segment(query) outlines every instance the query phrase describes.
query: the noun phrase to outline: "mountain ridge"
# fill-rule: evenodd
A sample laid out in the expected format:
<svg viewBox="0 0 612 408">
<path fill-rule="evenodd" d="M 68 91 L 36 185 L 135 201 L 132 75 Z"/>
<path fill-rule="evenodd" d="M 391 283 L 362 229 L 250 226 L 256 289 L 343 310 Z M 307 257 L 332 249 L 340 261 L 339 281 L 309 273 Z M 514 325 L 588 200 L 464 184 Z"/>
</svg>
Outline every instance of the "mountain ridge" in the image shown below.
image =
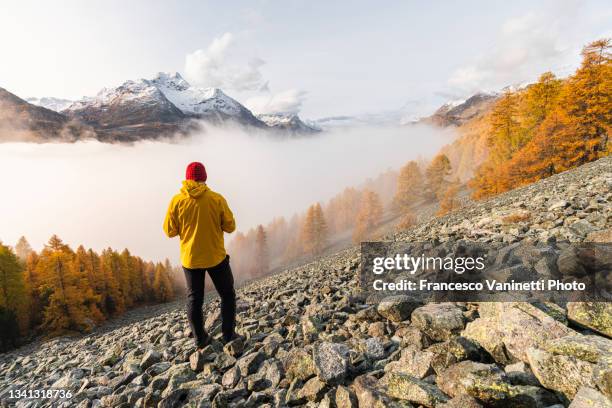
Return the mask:
<svg viewBox="0 0 612 408">
<path fill-rule="evenodd" d="M 6 115 L 0 116 L 0 140 L 23 140 L 38 141 L 65 140 L 58 137 L 60 125 L 36 124 L 36 118 L 53 117 L 57 123 L 77 123 L 95 131 L 87 134 L 105 142 L 132 142 L 143 139 L 155 139 L 186 134 L 201 127 L 200 121 L 217 125 L 234 124 L 243 127 L 271 131 L 275 134 L 285 133 L 289 135 L 305 135 L 318 133 L 314 128 L 305 124 L 296 114 L 282 123 L 278 122 L 270 125 L 261 120 L 247 108 L 218 88 L 203 88 L 193 87 L 177 73 L 168 73 L 160 72 L 154 79 L 127 80 L 117 87 L 101 89 L 94 97 L 84 97 L 76 101 L 50 97 L 21 99 L 7 91 L 12 97 L 5 96 L 4 111 L 13 113 L 13 117 Z M 14 122 L 19 122 L 22 117 L 14 113 L 25 108 L 32 112 L 44 112 L 44 114 L 32 115 L 16 127 Z M 28 138 L 24 138 L 22 130 L 18 135 L 12 129 L 25 129 L 29 131 Z M 50 134 L 39 134 L 39 129 L 50 129 Z M 72 139 L 78 139 L 78 135 L 73 135 Z"/>
</svg>

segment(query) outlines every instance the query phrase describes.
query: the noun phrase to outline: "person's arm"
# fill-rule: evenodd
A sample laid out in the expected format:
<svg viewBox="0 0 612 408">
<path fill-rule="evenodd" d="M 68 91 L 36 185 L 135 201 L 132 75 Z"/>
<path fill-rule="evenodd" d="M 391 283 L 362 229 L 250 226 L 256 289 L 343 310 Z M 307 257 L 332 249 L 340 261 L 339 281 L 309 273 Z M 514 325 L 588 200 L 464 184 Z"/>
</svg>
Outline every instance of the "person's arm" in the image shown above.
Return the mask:
<svg viewBox="0 0 612 408">
<path fill-rule="evenodd" d="M 221 207 L 221 227 L 224 232 L 231 233 L 236 229 L 236 225 L 235 220 L 233 214 L 224 198 L 222 198 Z"/>
<path fill-rule="evenodd" d="M 175 204 L 173 199 L 169 205 L 163 225 L 163 228 L 166 235 L 171 238 L 177 236 L 179 233 L 178 222 L 175 211 Z"/>
</svg>

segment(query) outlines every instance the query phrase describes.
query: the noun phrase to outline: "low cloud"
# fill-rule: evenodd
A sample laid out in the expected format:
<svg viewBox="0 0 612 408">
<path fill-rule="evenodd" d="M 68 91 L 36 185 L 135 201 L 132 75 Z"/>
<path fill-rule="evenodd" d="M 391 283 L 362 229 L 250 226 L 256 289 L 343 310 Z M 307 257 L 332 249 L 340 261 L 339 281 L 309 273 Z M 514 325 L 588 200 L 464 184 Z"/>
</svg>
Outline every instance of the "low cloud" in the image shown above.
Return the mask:
<svg viewBox="0 0 612 408">
<path fill-rule="evenodd" d="M 453 93 L 465 94 L 483 90 L 497 90 L 505 86 L 533 80 L 545 70 L 562 71 L 567 70 L 568 56 L 573 54 L 573 43 L 576 38 L 567 39 L 574 34 L 575 18 L 579 11 L 574 2 L 564 2 L 560 5 L 556 3 L 538 12 L 531 12 L 508 20 L 502 25 L 491 49 L 480 55 L 471 63 L 457 69 L 448 81 Z"/>
<path fill-rule="evenodd" d="M 11 174 L 18 168 L 20 177 L 7 177 L 3 182 L 3 190 L 11 192 L 11 200 L 0 200 L 0 213 L 4 214 L 0 239 L 7 243 L 14 243 L 24 234 L 35 248 L 40 249 L 53 233 L 57 234 L 74 248 L 81 243 L 98 251 L 109 246 L 119 249 L 126 248 L 145 259 L 178 261 L 178 243 L 163 236 L 161 225 L 170 199 L 180 189 L 186 163 L 201 160 L 207 167 L 209 185 L 226 197 L 236 217 L 239 230 L 243 231 L 281 215 L 288 218 L 297 211 L 302 211 L 316 201 L 324 202 L 347 186 L 356 185 L 391 168 L 398 168 L 408 160 L 433 156 L 449 139 L 450 135 L 438 129 L 417 126 L 405 127 L 383 127 L 333 130 L 320 137 L 278 139 L 265 132 L 246 132 L 241 128 L 205 126 L 206 130 L 188 137 L 177 139 L 172 143 L 157 141 L 137 142 L 130 146 L 118 144 L 104 144 L 94 140 L 84 142 L 39 144 L 25 143 L 0 143 L 0 174 Z M 35 188 L 23 180 L 36 180 Z M 230 161 L 227 152 L 233 152 Z"/>
<path fill-rule="evenodd" d="M 235 45 L 235 36 L 231 33 L 226 33 L 214 39 L 206 49 L 199 49 L 187 55 L 185 63 L 185 75 L 190 82 L 196 85 L 206 87 L 214 87 L 241 92 L 267 90 L 267 84 L 260 70 L 266 62 L 259 58 L 252 58 L 246 59 L 240 58 L 233 53 Z"/>
<path fill-rule="evenodd" d="M 249 109 L 258 114 L 281 113 L 290 113 L 295 114 L 299 112 L 306 97 L 307 92 L 302 90 L 294 89 L 291 89 L 273 94 L 269 92 L 252 97 L 247 100 L 245 104 Z"/>
</svg>

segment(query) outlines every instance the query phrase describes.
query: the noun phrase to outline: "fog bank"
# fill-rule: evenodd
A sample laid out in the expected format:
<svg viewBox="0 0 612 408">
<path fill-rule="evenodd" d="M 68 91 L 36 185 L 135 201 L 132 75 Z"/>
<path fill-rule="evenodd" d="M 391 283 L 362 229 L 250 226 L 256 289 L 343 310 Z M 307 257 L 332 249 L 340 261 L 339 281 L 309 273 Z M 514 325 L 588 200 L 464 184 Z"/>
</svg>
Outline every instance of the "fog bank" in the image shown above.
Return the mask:
<svg viewBox="0 0 612 408">
<path fill-rule="evenodd" d="M 167 206 L 171 198 L 180 188 L 186 164 L 192 161 L 202 161 L 207 169 L 209 186 L 225 196 L 236 216 L 238 229 L 242 231 L 280 215 L 289 216 L 317 201 L 325 201 L 348 185 L 357 185 L 389 168 L 398 168 L 407 161 L 419 157 L 431 157 L 443 145 L 451 141 L 452 135 L 426 127 L 339 129 L 308 138 L 280 139 L 233 129 L 208 128 L 206 132 L 175 142 L 140 142 L 131 146 L 101 143 L 93 141 L 65 144 L 0 143 L 0 170 L 3 182 L 0 203 L 0 241 L 13 246 L 21 235 L 25 235 L 35 250 L 39 250 L 54 232 L 74 248 L 80 243 L 98 250 L 110 246 L 117 249 L 128 248 L 133 253 L 146 259 L 178 261 L 178 241 L 165 238 L 161 228 Z"/>
</svg>

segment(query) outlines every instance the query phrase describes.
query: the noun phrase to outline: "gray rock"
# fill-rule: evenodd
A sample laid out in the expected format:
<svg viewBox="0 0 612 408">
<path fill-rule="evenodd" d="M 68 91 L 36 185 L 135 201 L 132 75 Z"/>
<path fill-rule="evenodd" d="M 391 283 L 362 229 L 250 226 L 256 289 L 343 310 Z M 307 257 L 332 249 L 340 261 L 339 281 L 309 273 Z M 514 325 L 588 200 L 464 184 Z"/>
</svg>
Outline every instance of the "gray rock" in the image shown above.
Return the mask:
<svg viewBox="0 0 612 408">
<path fill-rule="evenodd" d="M 148 350 L 144 355 L 140 363 L 140 366 L 142 370 L 146 370 L 147 369 L 155 364 L 160 362 L 162 357 L 160 353 L 154 350 Z"/>
<path fill-rule="evenodd" d="M 336 388 L 334 401 L 335 401 L 336 408 L 357 408 L 357 399 L 355 393 L 350 389 L 344 386 L 340 385 Z"/>
<path fill-rule="evenodd" d="M 229 388 L 233 388 L 239 381 L 241 377 L 241 373 L 239 367 L 235 366 L 234 366 L 226 372 L 225 373 L 222 378 L 221 382 L 224 387 Z"/>
<path fill-rule="evenodd" d="M 305 383 L 298 393 L 298 399 L 305 399 L 309 401 L 317 401 L 321 400 L 325 392 L 326 386 L 325 382 L 321 381 L 318 377 L 313 377 Z"/>
<path fill-rule="evenodd" d="M 238 360 L 236 364 L 240 367 L 240 372 L 244 375 L 249 375 L 255 373 L 259 367 L 259 365 L 265 360 L 265 356 L 262 352 L 256 351 L 245 355 Z"/>
<path fill-rule="evenodd" d="M 385 371 L 390 372 L 405 374 L 409 375 L 418 379 L 422 379 L 434 373 L 431 364 L 435 356 L 432 352 L 418 350 L 416 347 L 408 347 L 401 350 L 401 355 L 399 360 L 388 363 L 385 367 Z"/>
<path fill-rule="evenodd" d="M 547 388 L 558 392 L 564 395 L 570 401 L 574 398 L 579 388 L 583 386 L 594 387 L 593 375 L 594 365 L 585 361 L 579 360 L 574 357 L 565 355 L 556 355 L 543 350 L 531 348 L 527 350 L 528 362 L 533 372 L 543 386 Z"/>
<path fill-rule="evenodd" d="M 450 337 L 459 333 L 465 327 L 465 319 L 462 310 L 453 304 L 445 303 L 430 303 L 413 311 L 411 319 L 413 325 L 421 330 L 434 340 L 441 341 L 449 339 Z"/>
<path fill-rule="evenodd" d="M 379 338 L 369 338 L 365 340 L 365 353 L 368 358 L 375 360 L 381 359 L 385 357 L 385 350 L 383 345 Z"/>
<path fill-rule="evenodd" d="M 569 408 L 612 408 L 612 404 L 611 400 L 600 393 L 595 389 L 583 386 L 577 392 L 573 401 L 569 406 Z"/>
<path fill-rule="evenodd" d="M 477 400 L 470 396 L 466 394 L 461 394 L 451 399 L 445 403 L 439 404 L 435 408 L 484 408 Z"/>
<path fill-rule="evenodd" d="M 348 369 L 348 359 L 349 349 L 343 344 L 323 342 L 315 345 L 313 351 L 313 360 L 317 376 L 324 382 L 333 382 L 343 380 L 347 373 Z"/>
<path fill-rule="evenodd" d="M 612 303 L 606 302 L 569 302 L 567 305 L 568 315 L 568 319 L 583 326 L 598 332 L 609 337 L 612 337 Z"/>
<path fill-rule="evenodd" d="M 438 387 L 429 383 L 406 374 L 392 372 L 385 375 L 384 381 L 386 382 L 388 395 L 397 398 L 420 404 L 426 407 L 434 407 L 441 403 L 447 402 L 448 398 Z"/>
<path fill-rule="evenodd" d="M 499 363 L 504 364 L 519 361 L 527 362 L 526 350 L 531 347 L 538 347 L 544 344 L 547 340 L 561 337 L 575 333 L 574 331 L 543 311 L 527 303 L 480 303 L 481 318 L 467 324 L 462 336 L 474 340 L 490 353 Z"/>
<path fill-rule="evenodd" d="M 409 296 L 403 295 L 399 295 L 395 296 L 390 296 L 383 299 L 379 304 L 376 311 L 382 316 L 392 321 L 397 322 L 408 319 L 416 308 L 420 306 L 420 304 L 411 299 Z"/>
<path fill-rule="evenodd" d="M 352 388 L 356 396 L 359 407 L 385 408 L 390 405 L 390 398 L 385 393 L 381 391 L 381 387 L 379 387 L 377 379 L 375 377 L 368 375 L 363 375 L 356 378 L 355 379 L 352 384 Z"/>
<path fill-rule="evenodd" d="M 313 358 L 311 354 L 302 349 L 297 348 L 290 351 L 287 355 L 284 361 L 284 368 L 288 379 L 291 380 L 295 378 L 305 381 L 316 374 Z"/>
</svg>

